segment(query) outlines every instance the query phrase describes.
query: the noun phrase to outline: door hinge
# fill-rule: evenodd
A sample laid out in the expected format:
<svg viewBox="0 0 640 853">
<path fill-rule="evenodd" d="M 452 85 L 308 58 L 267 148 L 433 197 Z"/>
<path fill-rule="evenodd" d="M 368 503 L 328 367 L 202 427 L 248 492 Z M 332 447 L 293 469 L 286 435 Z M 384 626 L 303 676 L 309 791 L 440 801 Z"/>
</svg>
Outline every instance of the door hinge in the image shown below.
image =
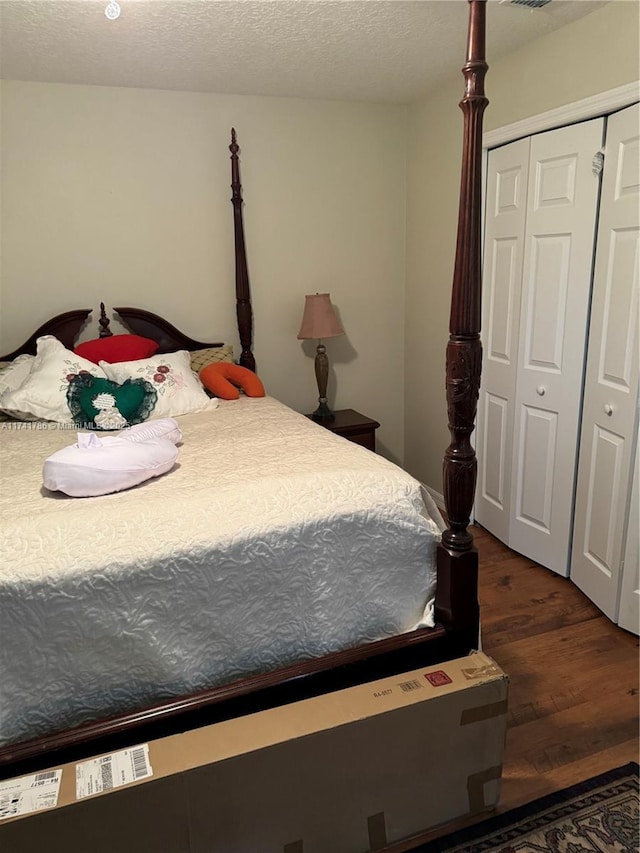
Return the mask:
<svg viewBox="0 0 640 853">
<path fill-rule="evenodd" d="M 603 170 L 604 166 L 605 150 L 602 148 L 594 154 L 592 161 L 592 171 L 595 176 L 599 176 Z"/>
</svg>

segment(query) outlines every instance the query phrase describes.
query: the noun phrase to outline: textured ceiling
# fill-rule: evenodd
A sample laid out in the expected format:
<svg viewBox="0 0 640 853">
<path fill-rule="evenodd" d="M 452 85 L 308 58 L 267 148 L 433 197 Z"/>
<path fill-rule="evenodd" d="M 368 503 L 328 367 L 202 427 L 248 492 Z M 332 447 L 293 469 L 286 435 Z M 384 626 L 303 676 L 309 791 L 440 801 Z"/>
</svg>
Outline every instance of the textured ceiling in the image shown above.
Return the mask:
<svg viewBox="0 0 640 853">
<path fill-rule="evenodd" d="M 296 97 L 401 102 L 414 101 L 457 72 L 464 59 L 468 5 L 466 0 L 207 0 L 120 0 L 121 16 L 113 22 L 104 17 L 108 0 L 0 0 L 0 71 L 5 79 Z M 596 0 L 555 0 L 537 11 L 492 0 L 488 8 L 488 57 L 496 58 L 605 4 Z"/>
</svg>

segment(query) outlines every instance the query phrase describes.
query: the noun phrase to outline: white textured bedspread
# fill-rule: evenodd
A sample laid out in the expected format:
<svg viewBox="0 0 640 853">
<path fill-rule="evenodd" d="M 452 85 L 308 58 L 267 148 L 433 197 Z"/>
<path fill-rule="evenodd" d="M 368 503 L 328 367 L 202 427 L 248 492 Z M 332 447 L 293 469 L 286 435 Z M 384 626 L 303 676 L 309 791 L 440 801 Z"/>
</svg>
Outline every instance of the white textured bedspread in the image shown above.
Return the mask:
<svg viewBox="0 0 640 853">
<path fill-rule="evenodd" d="M 425 618 L 435 587 L 435 545 L 441 533 L 436 507 L 426 509 L 419 483 L 392 463 L 333 434 L 269 397 L 222 402 L 216 410 L 178 418 L 184 436 L 177 465 L 170 473 L 128 491 L 102 497 L 70 498 L 42 488 L 42 463 L 54 451 L 75 442 L 75 432 L 49 424 L 0 424 L 0 744 L 23 740 L 291 663 L 412 629 Z"/>
</svg>

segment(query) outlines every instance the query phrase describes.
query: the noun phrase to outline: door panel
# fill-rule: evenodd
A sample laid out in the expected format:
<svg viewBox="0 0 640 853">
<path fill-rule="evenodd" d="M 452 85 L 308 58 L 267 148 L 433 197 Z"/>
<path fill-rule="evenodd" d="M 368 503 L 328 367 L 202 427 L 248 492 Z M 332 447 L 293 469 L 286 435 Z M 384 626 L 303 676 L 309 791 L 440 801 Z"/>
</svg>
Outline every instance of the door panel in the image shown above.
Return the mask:
<svg viewBox="0 0 640 853">
<path fill-rule="evenodd" d="M 592 311 L 583 412 L 583 426 L 577 482 L 575 524 L 571 569 L 572 580 L 614 621 L 619 609 L 625 528 L 628 542 L 638 535 L 638 517 L 629 511 L 637 426 L 638 374 L 638 302 L 640 258 L 640 203 L 639 144 L 640 109 L 637 105 L 609 117 L 596 258 Z"/>
<path fill-rule="evenodd" d="M 611 258 L 610 271 L 605 283 L 603 322 L 599 364 L 598 382 L 625 393 L 632 392 L 632 378 L 634 367 L 634 342 L 637 323 L 638 301 L 637 270 L 638 232 L 637 227 L 623 230 L 611 231 L 609 253 Z M 633 287 L 616 286 L 622 281 L 635 282 Z"/>
<path fill-rule="evenodd" d="M 569 234 L 533 237 L 531 244 L 531 270 L 527 302 L 525 310 L 524 369 L 538 369 L 545 372 L 560 373 L 562 368 L 562 355 L 567 305 L 571 242 Z"/>
<path fill-rule="evenodd" d="M 485 231 L 483 318 L 483 375 L 479 401 L 477 442 L 479 461 L 475 519 L 503 541 L 508 542 L 511 507 L 511 482 L 515 388 L 519 334 L 521 286 L 530 140 L 524 139 L 490 152 L 488 157 L 487 196 Z"/>
<path fill-rule="evenodd" d="M 602 145 L 603 118 L 538 135 L 531 140 L 521 307 L 519 352 L 515 386 L 514 437 L 511 492 L 515 509 L 510 520 L 508 544 L 516 550 L 565 576 L 568 571 L 579 419 L 599 180 L 592 170 L 592 158 Z"/>
<path fill-rule="evenodd" d="M 548 534 L 551 527 L 551 514 L 553 495 L 555 460 L 555 451 L 557 436 L 557 414 L 525 405 L 521 415 L 519 445 L 520 449 L 518 479 L 521 487 L 516 497 L 515 518 L 523 524 Z"/>
<path fill-rule="evenodd" d="M 535 176 L 535 192 L 533 200 L 533 206 L 536 211 L 546 208 L 556 208 L 564 205 L 570 207 L 575 203 L 577 160 L 577 154 L 573 153 L 568 156 L 553 156 L 537 160 Z"/>
<path fill-rule="evenodd" d="M 488 341 L 488 359 L 500 362 L 507 366 L 514 363 L 512 341 L 514 329 L 514 302 L 519 290 L 517 277 L 520 273 L 518 258 L 518 244 L 516 238 L 495 239 L 493 246 L 493 260 L 491 284 L 489 289 L 490 303 Z"/>
<path fill-rule="evenodd" d="M 620 602 L 618 623 L 622 627 L 636 634 L 640 634 L 640 533 L 639 529 L 640 511 L 640 455 L 638 443 L 636 443 L 632 494 L 622 576 Z"/>
<path fill-rule="evenodd" d="M 614 559 L 614 542 L 611 534 L 615 526 L 615 518 L 618 507 L 616 502 L 611 503 L 608 499 L 608 495 L 617 494 L 621 486 L 622 461 L 624 450 L 624 438 L 596 425 L 593 431 L 591 454 L 591 466 L 584 528 L 585 534 L 583 546 L 585 556 L 592 562 L 595 568 L 604 574 L 607 578 L 611 578 Z"/>
<path fill-rule="evenodd" d="M 507 464 L 504 455 L 504 450 L 508 425 L 508 400 L 486 392 L 484 404 L 483 419 L 481 434 L 483 439 L 481 455 L 480 476 L 483 500 L 491 503 L 499 511 L 509 510 L 505 502 L 505 485 L 507 478 L 504 468 Z"/>
</svg>

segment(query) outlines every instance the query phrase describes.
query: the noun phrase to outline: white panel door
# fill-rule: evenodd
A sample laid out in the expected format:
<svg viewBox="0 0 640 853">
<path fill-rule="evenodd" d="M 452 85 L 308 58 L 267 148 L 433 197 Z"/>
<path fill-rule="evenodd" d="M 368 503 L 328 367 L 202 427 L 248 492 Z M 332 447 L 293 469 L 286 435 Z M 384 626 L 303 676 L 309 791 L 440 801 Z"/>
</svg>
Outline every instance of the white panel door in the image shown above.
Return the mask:
<svg viewBox="0 0 640 853">
<path fill-rule="evenodd" d="M 629 521 L 629 533 L 637 536 L 638 520 L 628 517 L 632 480 L 637 422 L 639 356 L 638 349 L 638 305 L 640 253 L 640 108 L 636 105 L 609 117 L 598 234 L 576 499 L 575 524 L 571 569 L 572 580 L 615 622 L 618 613 L 625 528 Z"/>
<path fill-rule="evenodd" d="M 526 138 L 489 152 L 487 170 L 483 284 L 483 364 L 478 413 L 477 442 L 479 466 L 475 510 L 475 519 L 504 542 L 508 542 L 511 507 L 512 442 L 520 314 L 520 300 L 523 262 L 530 139 Z"/>
<path fill-rule="evenodd" d="M 527 216 L 514 425 L 514 445 L 509 546 L 562 575 L 568 575 L 579 420 L 599 181 L 591 162 L 602 144 L 604 119 L 598 119 L 532 137 L 527 200 Z"/>
<path fill-rule="evenodd" d="M 627 630 L 639 635 L 640 631 L 640 464 L 640 447 L 636 443 L 636 454 L 633 478 L 632 496 L 630 507 L 628 530 L 623 564 L 618 624 Z"/>
<path fill-rule="evenodd" d="M 627 534 L 627 543 L 625 549 L 620 587 L 620 610 L 618 614 L 618 626 L 636 634 L 640 634 L 640 467 L 640 446 L 636 441 L 636 461 L 633 467 L 633 487 L 631 493 L 631 506 L 629 514 L 629 528 Z"/>
</svg>

